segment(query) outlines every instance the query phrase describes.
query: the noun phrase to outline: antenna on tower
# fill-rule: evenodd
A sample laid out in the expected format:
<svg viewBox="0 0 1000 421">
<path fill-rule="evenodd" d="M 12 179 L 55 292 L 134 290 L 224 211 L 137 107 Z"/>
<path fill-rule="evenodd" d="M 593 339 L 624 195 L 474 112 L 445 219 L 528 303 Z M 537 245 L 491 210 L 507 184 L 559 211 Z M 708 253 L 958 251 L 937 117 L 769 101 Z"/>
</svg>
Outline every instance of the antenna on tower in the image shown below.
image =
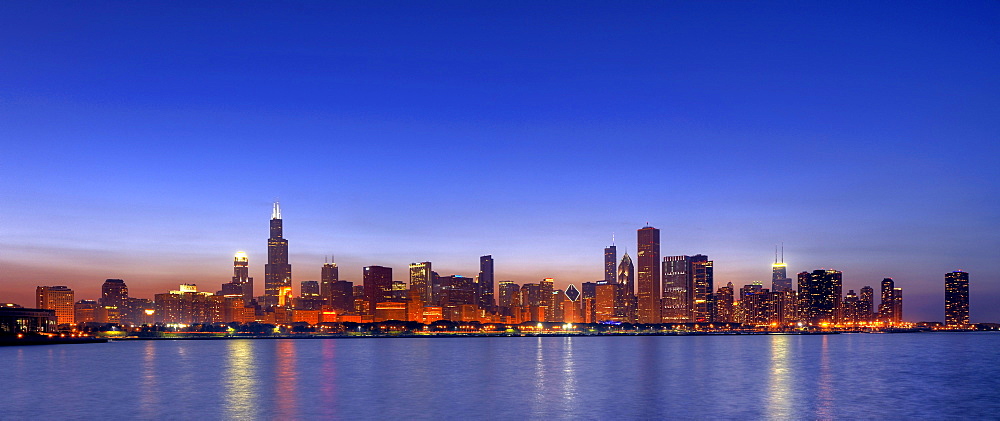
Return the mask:
<svg viewBox="0 0 1000 421">
<path fill-rule="evenodd" d="M 783 256 L 783 242 L 781 242 L 781 262 L 784 263 Z"/>
<path fill-rule="evenodd" d="M 324 264 L 328 263 L 328 256 L 324 255 Z"/>
<path fill-rule="evenodd" d="M 615 246 L 615 234 L 613 231 L 612 240 L 612 246 Z"/>
<path fill-rule="evenodd" d="M 778 247 L 776 244 L 775 249 L 775 264 L 779 263 L 778 262 Z"/>
<path fill-rule="evenodd" d="M 273 205 L 272 218 L 273 219 L 281 219 L 280 205 L 278 200 L 276 199 Z"/>
</svg>

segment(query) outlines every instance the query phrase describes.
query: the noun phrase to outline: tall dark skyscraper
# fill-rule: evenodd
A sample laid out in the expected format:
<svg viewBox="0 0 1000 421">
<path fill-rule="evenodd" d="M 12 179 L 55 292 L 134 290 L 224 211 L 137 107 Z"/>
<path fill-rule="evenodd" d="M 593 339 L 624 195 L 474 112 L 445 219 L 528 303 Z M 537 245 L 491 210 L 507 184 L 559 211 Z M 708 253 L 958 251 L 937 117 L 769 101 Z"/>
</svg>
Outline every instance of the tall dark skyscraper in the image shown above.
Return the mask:
<svg viewBox="0 0 1000 421">
<path fill-rule="evenodd" d="M 102 296 L 99 302 L 101 306 L 114 306 L 121 310 L 123 310 L 128 299 L 128 288 L 124 281 L 120 279 L 107 279 L 102 286 Z"/>
<path fill-rule="evenodd" d="M 661 291 L 660 260 L 660 234 L 659 230 L 650 226 L 646 226 L 637 231 L 638 243 L 637 287 L 638 323 L 660 323 L 660 295 Z"/>
<path fill-rule="evenodd" d="M 279 296 L 283 295 L 283 291 L 290 291 L 292 275 L 291 266 L 288 262 L 288 241 L 283 238 L 283 228 L 279 202 L 274 202 L 270 223 L 270 236 L 268 240 L 268 260 L 265 266 L 265 289 L 264 294 L 265 306 L 274 306 L 280 302 Z"/>
<path fill-rule="evenodd" d="M 714 287 L 714 262 L 708 259 L 706 255 L 699 254 L 690 257 L 690 268 L 691 284 L 694 288 L 692 308 L 693 317 L 695 322 L 714 322 L 715 306 L 713 291 Z"/>
<path fill-rule="evenodd" d="M 884 322 L 891 323 L 896 322 L 895 309 L 895 299 L 894 282 L 892 278 L 884 278 L 881 284 L 881 302 L 879 306 L 879 320 Z"/>
<path fill-rule="evenodd" d="M 611 283 L 615 283 L 616 277 L 617 254 L 616 245 L 612 245 L 604 249 L 604 261 L 605 281 Z"/>
<path fill-rule="evenodd" d="M 325 262 L 321 269 L 320 288 L 320 297 L 330 303 L 333 298 L 333 291 L 334 283 L 339 282 L 339 269 L 336 263 L 332 262 Z"/>
<path fill-rule="evenodd" d="M 477 283 L 478 305 L 481 309 L 492 310 L 495 304 L 494 262 L 491 255 L 480 256 L 480 270 Z"/>
<path fill-rule="evenodd" d="M 617 284 L 613 281 L 606 283 L 614 286 L 615 293 L 612 305 L 613 315 L 617 321 L 631 322 L 635 322 L 635 296 L 634 292 L 635 278 L 635 268 L 631 258 L 626 251 L 618 267 Z"/>
<path fill-rule="evenodd" d="M 661 317 L 662 323 L 680 323 L 693 321 L 693 301 L 694 287 L 692 283 L 691 268 L 691 260 L 689 256 L 666 256 L 663 260 L 662 274 L 663 278 L 663 288 Z"/>
<path fill-rule="evenodd" d="M 363 268 L 363 282 L 365 299 L 368 304 L 368 314 L 374 315 L 378 302 L 391 302 L 393 298 L 392 285 L 392 269 L 388 267 L 378 266 L 368 266 Z"/>
<path fill-rule="evenodd" d="M 800 318 L 813 325 L 818 325 L 824 323 L 838 323 L 838 312 L 841 308 L 842 294 L 842 272 L 834 270 L 815 270 L 811 273 L 804 272 L 798 273 L 799 305 Z"/>
<path fill-rule="evenodd" d="M 945 324 L 948 326 L 960 326 L 969 324 L 969 274 L 962 271 L 956 271 L 945 274 Z"/>
</svg>

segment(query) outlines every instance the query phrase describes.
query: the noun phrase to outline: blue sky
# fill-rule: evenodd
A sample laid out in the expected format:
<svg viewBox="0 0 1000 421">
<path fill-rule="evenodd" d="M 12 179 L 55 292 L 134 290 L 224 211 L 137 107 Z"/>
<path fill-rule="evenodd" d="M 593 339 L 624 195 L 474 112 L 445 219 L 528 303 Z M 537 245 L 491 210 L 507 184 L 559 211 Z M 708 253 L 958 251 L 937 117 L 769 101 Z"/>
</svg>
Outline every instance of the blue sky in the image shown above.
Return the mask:
<svg viewBox="0 0 1000 421">
<path fill-rule="evenodd" d="M 481 253 L 495 256 L 498 278 L 527 283 L 554 276 L 559 286 L 602 278 L 602 250 L 615 232 L 620 250 L 634 250 L 635 230 L 648 222 L 662 230 L 662 255 L 706 253 L 716 261 L 717 284 L 768 281 L 774 245 L 784 241 L 790 272 L 831 267 L 845 271 L 845 292 L 892 276 L 903 289 L 908 320 L 943 320 L 943 274 L 956 268 L 971 272 L 973 321 L 1000 321 L 1000 219 L 997 158 L 1000 147 L 1000 4 L 972 2 L 803 2 L 467 3 L 265 2 L 5 3 L 0 7 L 0 135 L 5 158 L 0 165 L 0 300 L 28 303 L 37 284 L 69 284 L 81 298 L 96 298 L 102 279 L 121 276 L 138 296 L 150 296 L 185 281 L 213 291 L 230 276 L 231 254 L 245 249 L 261 282 L 271 200 L 282 199 L 295 280 L 317 279 L 324 255 L 336 254 L 343 278 L 359 281 L 362 265 L 390 265 L 403 280 L 408 262 L 430 260 L 441 273 L 475 274 Z"/>
</svg>

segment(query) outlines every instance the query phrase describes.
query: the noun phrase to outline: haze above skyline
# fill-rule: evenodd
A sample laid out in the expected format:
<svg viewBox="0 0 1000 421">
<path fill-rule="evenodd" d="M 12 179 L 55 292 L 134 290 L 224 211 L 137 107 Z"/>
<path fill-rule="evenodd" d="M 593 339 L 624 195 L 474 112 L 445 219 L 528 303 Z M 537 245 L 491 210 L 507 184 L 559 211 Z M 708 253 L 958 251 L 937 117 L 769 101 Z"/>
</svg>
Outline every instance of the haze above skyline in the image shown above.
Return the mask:
<svg viewBox="0 0 1000 421">
<path fill-rule="evenodd" d="M 704 253 L 715 261 L 716 285 L 769 282 L 774 245 L 784 242 L 789 274 L 831 267 L 844 272 L 844 293 L 892 276 L 904 291 L 905 320 L 943 320 L 943 273 L 958 269 L 970 272 L 972 322 L 1000 321 L 1000 218 L 997 155 L 1000 150 L 1000 3 L 983 1 L 950 3 L 897 2 L 812 4 L 799 2 L 582 4 L 352 3 L 47 3 L 0 3 L 0 137 L 6 158 L 0 168 L 0 301 L 32 306 L 35 285 L 69 285 L 81 300 L 97 298 L 104 278 L 123 278 L 134 296 L 148 297 L 190 281 L 211 292 L 232 276 L 232 254 L 241 249 L 249 254 L 252 276 L 262 286 L 271 200 L 281 199 L 296 292 L 300 281 L 318 278 L 324 255 L 335 254 L 344 279 L 360 282 L 363 265 L 389 265 L 405 281 L 409 262 L 432 261 L 440 274 L 476 275 L 479 255 L 493 254 L 498 281 L 533 282 L 552 276 L 559 287 L 603 278 L 603 250 L 615 232 L 620 254 L 635 254 L 635 230 L 648 223 L 662 230 L 661 256 Z"/>
</svg>

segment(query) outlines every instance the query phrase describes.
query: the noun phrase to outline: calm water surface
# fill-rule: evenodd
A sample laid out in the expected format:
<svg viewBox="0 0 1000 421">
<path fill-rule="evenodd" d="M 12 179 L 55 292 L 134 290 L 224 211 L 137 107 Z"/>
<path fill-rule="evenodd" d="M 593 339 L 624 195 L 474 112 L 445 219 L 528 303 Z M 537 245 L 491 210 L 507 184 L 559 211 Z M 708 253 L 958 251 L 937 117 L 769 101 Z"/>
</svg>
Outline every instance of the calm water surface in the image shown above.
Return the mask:
<svg viewBox="0 0 1000 421">
<path fill-rule="evenodd" d="M 197 341 L 135 341 L 100 344 L 0 348 L 0 378 L 5 389 L 0 396 L 0 419 L 358 419 L 421 418 L 444 419 L 532 419 L 555 418 L 590 419 L 734 418 L 803 419 L 911 419 L 1000 418 L 1000 333 L 923 333 L 919 334 L 850 334 L 819 336 L 776 336 L 470 338 L 243 340 Z"/>
</svg>

